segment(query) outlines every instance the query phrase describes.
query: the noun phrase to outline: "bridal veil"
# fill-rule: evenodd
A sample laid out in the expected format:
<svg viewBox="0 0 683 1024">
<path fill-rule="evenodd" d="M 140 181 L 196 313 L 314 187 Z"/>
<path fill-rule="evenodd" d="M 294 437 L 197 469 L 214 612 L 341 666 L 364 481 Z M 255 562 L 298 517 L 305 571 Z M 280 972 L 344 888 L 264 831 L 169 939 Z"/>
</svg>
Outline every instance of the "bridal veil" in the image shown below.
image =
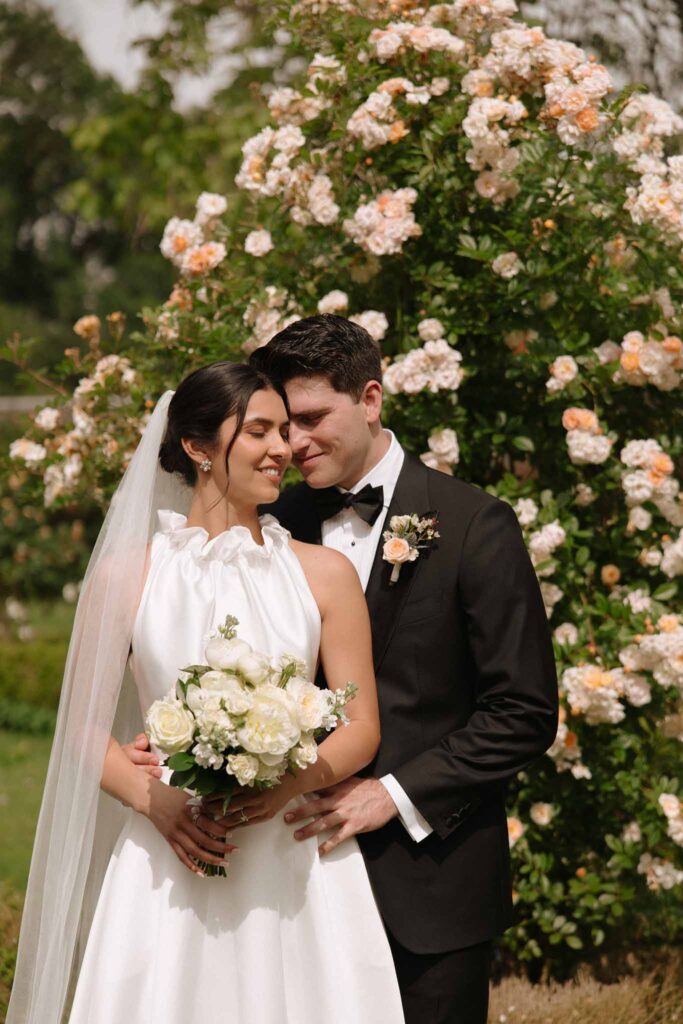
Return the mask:
<svg viewBox="0 0 683 1024">
<path fill-rule="evenodd" d="M 162 507 L 187 512 L 191 490 L 159 467 L 158 453 L 166 428 L 168 407 L 174 392 L 168 390 L 159 401 L 112 501 L 86 571 L 77 608 L 65 669 L 55 733 L 33 852 L 19 945 L 16 975 L 6 1024 L 60 1024 L 68 1007 L 70 983 L 75 976 L 109 856 L 123 819 L 123 807 L 100 791 L 99 785 L 109 737 L 113 734 L 127 743 L 141 726 L 137 696 L 126 669 L 137 606 L 143 585 L 147 547 L 156 526 L 156 512 Z"/>
</svg>

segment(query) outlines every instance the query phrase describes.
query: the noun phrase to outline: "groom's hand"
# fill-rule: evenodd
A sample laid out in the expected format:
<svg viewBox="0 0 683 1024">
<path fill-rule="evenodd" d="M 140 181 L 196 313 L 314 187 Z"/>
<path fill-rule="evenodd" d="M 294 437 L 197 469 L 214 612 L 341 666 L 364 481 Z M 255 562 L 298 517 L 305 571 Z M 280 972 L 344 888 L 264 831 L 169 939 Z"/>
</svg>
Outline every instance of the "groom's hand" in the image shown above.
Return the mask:
<svg viewBox="0 0 683 1024">
<path fill-rule="evenodd" d="M 321 855 L 327 854 L 345 840 L 357 834 L 376 830 L 398 815 L 398 810 L 387 790 L 378 779 L 352 777 L 323 791 L 320 795 L 287 812 L 284 820 L 289 824 L 295 824 L 303 819 L 314 817 L 313 821 L 294 833 L 295 839 L 301 841 L 334 828 L 332 835 L 318 848 Z"/>
</svg>

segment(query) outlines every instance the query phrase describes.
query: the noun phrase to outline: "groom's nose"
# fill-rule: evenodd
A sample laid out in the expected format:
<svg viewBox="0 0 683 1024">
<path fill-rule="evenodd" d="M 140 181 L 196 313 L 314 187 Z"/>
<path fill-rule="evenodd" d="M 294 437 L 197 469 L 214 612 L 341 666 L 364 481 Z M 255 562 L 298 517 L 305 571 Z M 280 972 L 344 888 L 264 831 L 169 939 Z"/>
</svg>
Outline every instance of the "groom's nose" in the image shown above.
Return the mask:
<svg viewBox="0 0 683 1024">
<path fill-rule="evenodd" d="M 309 432 L 299 426 L 297 426 L 295 422 L 291 421 L 289 431 L 289 441 L 292 451 L 293 457 L 303 454 L 310 443 L 310 436 Z"/>
</svg>

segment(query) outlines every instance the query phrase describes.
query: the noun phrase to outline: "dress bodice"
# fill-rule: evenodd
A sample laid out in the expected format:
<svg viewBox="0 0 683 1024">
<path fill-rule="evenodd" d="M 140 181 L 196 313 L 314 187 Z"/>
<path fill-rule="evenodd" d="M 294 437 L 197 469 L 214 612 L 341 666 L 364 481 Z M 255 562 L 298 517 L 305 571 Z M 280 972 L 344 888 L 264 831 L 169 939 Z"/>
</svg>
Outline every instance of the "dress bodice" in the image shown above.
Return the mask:
<svg viewBox="0 0 683 1024">
<path fill-rule="evenodd" d="M 229 614 L 238 618 L 237 634 L 257 651 L 275 657 L 285 653 L 295 655 L 307 663 L 310 679 L 314 679 L 320 639 L 320 614 L 300 563 L 289 544 L 290 534 L 272 516 L 264 515 L 260 520 L 264 543 L 257 545 L 247 527 L 235 526 L 211 539 L 202 527 L 188 527 L 186 517 L 173 511 L 159 511 L 160 530 L 152 538 L 149 570 L 135 621 L 130 665 L 137 684 L 143 716 L 152 702 L 167 693 L 184 667 L 205 662 L 204 644 Z"/>
</svg>

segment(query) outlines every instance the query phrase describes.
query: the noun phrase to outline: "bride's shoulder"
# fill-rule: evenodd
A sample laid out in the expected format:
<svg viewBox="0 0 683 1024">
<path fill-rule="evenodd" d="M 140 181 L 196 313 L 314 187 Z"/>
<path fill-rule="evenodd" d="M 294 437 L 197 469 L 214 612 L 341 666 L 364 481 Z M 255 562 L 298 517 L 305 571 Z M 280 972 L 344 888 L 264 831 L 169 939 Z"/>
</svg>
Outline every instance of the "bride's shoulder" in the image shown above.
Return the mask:
<svg viewBox="0 0 683 1024">
<path fill-rule="evenodd" d="M 291 539 L 290 544 L 291 548 L 298 558 L 311 585 L 315 584 L 319 587 L 354 587 L 358 585 L 358 575 L 353 565 L 345 555 L 337 551 L 318 544 L 311 544 Z"/>
</svg>

